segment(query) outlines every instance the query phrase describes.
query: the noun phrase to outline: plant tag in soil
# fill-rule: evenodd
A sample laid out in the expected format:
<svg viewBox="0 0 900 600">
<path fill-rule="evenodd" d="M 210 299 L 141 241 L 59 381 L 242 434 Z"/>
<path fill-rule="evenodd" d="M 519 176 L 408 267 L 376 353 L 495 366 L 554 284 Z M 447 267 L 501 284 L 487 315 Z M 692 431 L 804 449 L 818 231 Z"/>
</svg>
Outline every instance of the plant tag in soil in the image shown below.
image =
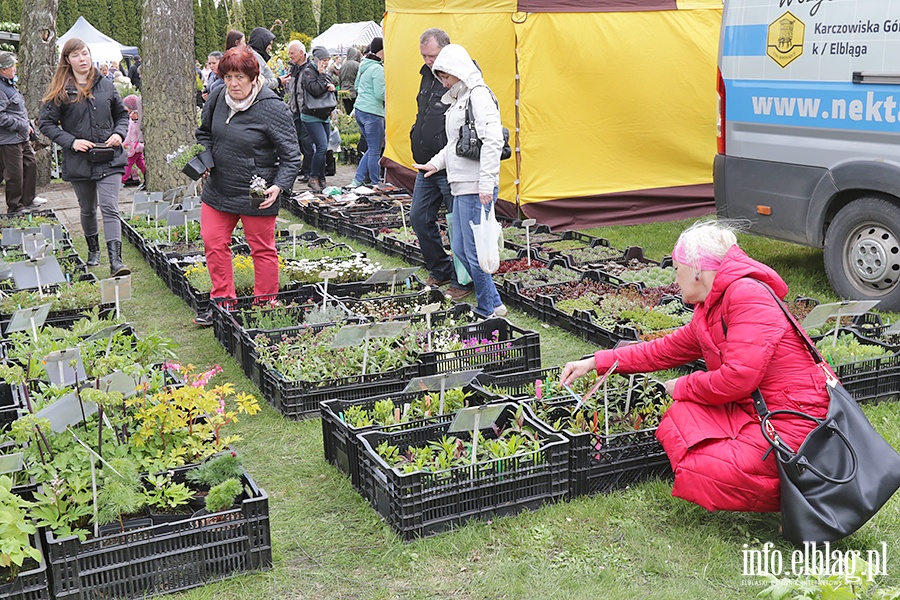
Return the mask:
<svg viewBox="0 0 900 600">
<path fill-rule="evenodd" d="M 118 303 L 125 300 L 130 300 L 132 297 L 131 275 L 123 275 L 125 276 L 107 278 L 100 281 L 101 299 L 102 303 Z"/>
<path fill-rule="evenodd" d="M 24 466 L 24 453 L 19 452 L 11 454 L 0 455 L 0 474 L 12 473 L 20 471 Z"/>
<path fill-rule="evenodd" d="M 10 268 L 8 262 L 0 260 L 0 280 L 8 279 L 12 277 L 12 272 Z"/>
<path fill-rule="evenodd" d="M 83 364 L 80 349 L 76 347 L 55 351 L 50 353 L 44 357 L 45 369 L 52 384 L 59 386 L 73 385 L 87 378 Z"/>
<path fill-rule="evenodd" d="M 812 309 L 804 319 L 801 325 L 804 329 L 812 329 L 820 327 L 826 323 L 830 318 L 838 318 L 846 316 L 856 316 L 864 314 L 876 306 L 880 302 L 875 300 L 873 301 L 845 301 L 818 305 Z M 837 326 L 841 325 L 838 320 Z"/>
<path fill-rule="evenodd" d="M 536 220 L 532 218 L 533 219 L 527 219 L 522 221 L 521 224 L 524 227 L 531 227 L 535 225 L 536 224 Z"/>
<path fill-rule="evenodd" d="M 395 283 L 406 279 L 414 275 L 418 270 L 417 266 L 412 268 L 381 269 L 377 271 L 368 278 L 364 283 L 369 284 L 376 284 Z"/>
<path fill-rule="evenodd" d="M 383 338 L 393 338 L 399 336 L 408 325 L 408 323 L 399 321 L 392 322 L 372 323 L 357 325 L 345 325 L 338 331 L 332 343 L 333 348 L 350 347 L 360 346 L 366 339 Z"/>
<path fill-rule="evenodd" d="M 25 234 L 41 232 L 39 227 L 31 227 L 29 228 L 3 228 L 2 233 L 2 238 L 0 238 L 0 245 L 5 246 L 17 246 L 22 245 L 22 239 Z"/>
<path fill-rule="evenodd" d="M 458 372 L 444 373 L 431 376 L 418 377 L 411 379 L 402 393 L 409 393 L 421 391 L 439 391 L 448 389 L 461 388 L 471 383 L 482 371 L 481 369 Z"/>
<path fill-rule="evenodd" d="M 572 411 L 573 413 L 579 409 L 582 405 L 598 391 L 601 386 L 614 371 L 618 366 L 618 361 L 616 361 L 599 377 L 598 377 L 594 384 L 590 389 L 576 404 Z"/>
<path fill-rule="evenodd" d="M 31 259 L 40 258 L 46 255 L 46 251 L 49 249 L 44 236 L 41 232 L 23 234 L 22 241 L 23 250 Z"/>
<path fill-rule="evenodd" d="M 10 268 L 17 288 L 41 288 L 48 285 L 63 283 L 66 279 L 55 256 L 47 257 L 10 263 Z"/>
<path fill-rule="evenodd" d="M 429 314 L 434 312 L 440 309 L 442 303 L 432 303 L 421 307 L 418 311 L 419 314 Z"/>
<path fill-rule="evenodd" d="M 490 429 L 494 424 L 508 404 L 496 404 L 477 407 L 470 407 L 461 409 L 456 415 L 448 429 L 448 433 L 456 433 L 465 431 L 472 432 L 477 422 L 479 430 Z"/>
<path fill-rule="evenodd" d="M 185 196 L 182 201 L 182 210 L 187 211 L 192 210 L 195 208 L 200 208 L 201 204 L 200 196 Z"/>
<path fill-rule="evenodd" d="M 14 312 L 7 328 L 6 333 L 18 331 L 28 331 L 39 328 L 43 325 L 50 312 L 51 303 L 28 308 L 20 309 Z"/>
<path fill-rule="evenodd" d="M 109 339 L 117 332 L 126 328 L 128 324 L 119 324 L 106 327 L 85 338 L 78 344 L 86 343 L 103 339 Z"/>
<path fill-rule="evenodd" d="M 304 227 L 304 223 L 293 223 L 288 226 L 288 230 L 294 238 L 296 237 Z"/>
<path fill-rule="evenodd" d="M 158 220 L 165 218 L 170 208 L 169 202 L 157 201 L 151 201 L 141 202 L 135 201 L 132 206 L 132 216 L 139 215 L 146 215 Z"/>
<path fill-rule="evenodd" d="M 55 224 L 45 223 L 40 226 L 41 232 L 46 240 L 49 240 L 50 244 L 55 248 L 59 242 L 65 239 L 63 229 L 61 224 Z"/>
<path fill-rule="evenodd" d="M 335 271 L 323 271 L 318 274 L 320 279 L 324 280 L 328 280 L 336 278 L 339 274 Z"/>
<path fill-rule="evenodd" d="M 104 392 L 119 392 L 126 398 L 133 396 L 137 393 L 137 389 L 144 381 L 135 381 L 135 379 L 121 371 L 117 370 L 99 379 L 98 389 Z"/>
<path fill-rule="evenodd" d="M 59 399 L 52 404 L 46 407 L 37 413 L 36 417 L 49 419 L 51 426 L 51 430 L 56 433 L 64 431 L 70 426 L 80 423 L 85 419 L 97 412 L 98 406 L 91 402 L 80 402 L 76 394 L 73 392 Z"/>
</svg>

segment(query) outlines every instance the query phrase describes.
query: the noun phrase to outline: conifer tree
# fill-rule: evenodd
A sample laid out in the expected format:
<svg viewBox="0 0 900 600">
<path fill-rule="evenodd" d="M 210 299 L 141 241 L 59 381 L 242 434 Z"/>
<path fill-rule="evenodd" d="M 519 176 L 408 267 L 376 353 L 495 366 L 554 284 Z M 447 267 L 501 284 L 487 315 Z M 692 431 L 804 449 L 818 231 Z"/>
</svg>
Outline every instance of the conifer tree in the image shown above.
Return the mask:
<svg viewBox="0 0 900 600">
<path fill-rule="evenodd" d="M 0 21 L 13 21 L 18 22 L 18 18 L 12 18 L 12 12 L 10 6 L 9 0 L 0 0 Z"/>
<path fill-rule="evenodd" d="M 215 38 L 216 46 L 215 50 L 223 51 L 224 49 L 225 37 L 229 28 L 229 9 L 226 4 L 226 0 L 221 0 L 216 7 L 216 36 Z"/>
<path fill-rule="evenodd" d="M 90 0 L 87 2 L 82 1 L 81 6 L 84 8 L 82 13 L 85 17 L 96 29 L 113 38 L 115 33 L 111 31 L 111 24 L 108 10 L 105 3 L 98 0 Z"/>
<path fill-rule="evenodd" d="M 199 0 L 193 0 L 193 13 L 195 26 L 194 29 L 194 57 L 202 62 L 205 57 L 204 52 L 207 44 L 206 43 L 205 28 L 202 27 L 202 14 Z"/>
<path fill-rule="evenodd" d="M 306 34 L 314 38 L 318 35 L 318 31 L 311 0 L 301 0 L 295 6 L 296 31 Z"/>
<path fill-rule="evenodd" d="M 373 11 L 371 0 L 352 0 L 351 2 L 352 22 L 356 22 L 367 21 L 371 19 L 372 9 Z"/>
<path fill-rule="evenodd" d="M 380 24 L 384 18 L 385 10 L 385 0 L 373 0 L 374 8 L 372 20 Z"/>
<path fill-rule="evenodd" d="M 295 21 L 293 2 L 290 0 L 277 0 L 273 3 L 277 6 L 276 13 L 276 18 L 281 20 L 284 33 L 284 38 L 286 41 L 289 36 L 289 32 L 296 28 L 296 19 Z"/>
<path fill-rule="evenodd" d="M 351 0 L 336 0 L 336 5 L 337 23 L 345 23 L 352 22 L 352 15 Z"/>
<path fill-rule="evenodd" d="M 319 22 L 319 31 L 323 32 L 337 22 L 337 9 L 335 0 L 322 0 Z"/>
<path fill-rule="evenodd" d="M 124 40 L 127 38 L 129 28 L 126 20 L 124 2 L 123 0 L 110 0 L 109 5 L 109 9 L 111 29 L 110 35 L 120 43 L 125 44 Z"/>
<path fill-rule="evenodd" d="M 225 45 L 218 40 L 217 16 L 216 9 L 214 5 L 214 0 L 202 0 L 201 6 L 203 15 L 203 26 L 205 30 L 205 41 L 204 56 L 200 59 L 202 64 L 205 64 L 206 58 L 211 51 L 218 50 Z"/>
</svg>

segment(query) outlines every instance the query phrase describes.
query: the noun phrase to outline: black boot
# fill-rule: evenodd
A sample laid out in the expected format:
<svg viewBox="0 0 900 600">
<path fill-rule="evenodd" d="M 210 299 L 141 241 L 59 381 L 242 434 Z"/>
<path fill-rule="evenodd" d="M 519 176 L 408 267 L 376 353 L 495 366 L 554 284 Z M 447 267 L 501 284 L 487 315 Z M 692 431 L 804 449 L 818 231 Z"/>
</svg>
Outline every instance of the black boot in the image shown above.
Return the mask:
<svg viewBox="0 0 900 600">
<path fill-rule="evenodd" d="M 116 277 L 130 274 L 132 272 L 124 264 L 121 257 L 122 247 L 121 241 L 107 241 L 107 246 L 109 258 L 111 276 Z"/>
<path fill-rule="evenodd" d="M 91 236 L 86 236 L 88 251 L 86 264 L 91 267 L 100 265 L 100 252 L 99 233 Z"/>
</svg>

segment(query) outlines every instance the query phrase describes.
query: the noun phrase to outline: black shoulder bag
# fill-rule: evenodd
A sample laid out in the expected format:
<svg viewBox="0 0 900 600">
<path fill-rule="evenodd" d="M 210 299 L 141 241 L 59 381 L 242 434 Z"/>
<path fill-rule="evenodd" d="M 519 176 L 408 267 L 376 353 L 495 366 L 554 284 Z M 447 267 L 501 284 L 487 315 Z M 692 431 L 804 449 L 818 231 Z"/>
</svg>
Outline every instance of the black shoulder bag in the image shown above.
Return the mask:
<svg viewBox="0 0 900 600">
<path fill-rule="evenodd" d="M 458 156 L 475 160 L 480 160 L 480 154 L 482 145 L 482 141 L 478 135 L 475 126 L 475 120 L 471 103 L 471 92 L 467 102 L 465 120 L 464 124 L 460 126 L 459 138 L 456 145 L 456 154 Z M 509 142 L 509 138 L 510 134 L 508 128 L 503 127 L 502 132 L 504 143 L 501 151 L 500 160 L 505 160 L 511 157 L 512 151 Z M 499 109 L 499 104 L 491 91 L 492 98 Z"/>
<path fill-rule="evenodd" d="M 872 426 L 856 402 L 831 372 L 818 350 L 775 293 L 766 285 L 769 291 L 806 344 L 812 358 L 826 373 L 830 402 L 826 418 L 821 419 L 799 411 L 783 410 L 769 411 L 758 389 L 751 394 L 761 422 L 762 433 L 776 455 L 781 486 L 782 533 L 792 543 L 837 541 L 853 533 L 875 515 L 900 486 L 900 455 Z M 797 450 L 792 449 L 778 435 L 774 426 L 779 415 L 788 415 L 812 421 L 817 424 Z"/>
</svg>

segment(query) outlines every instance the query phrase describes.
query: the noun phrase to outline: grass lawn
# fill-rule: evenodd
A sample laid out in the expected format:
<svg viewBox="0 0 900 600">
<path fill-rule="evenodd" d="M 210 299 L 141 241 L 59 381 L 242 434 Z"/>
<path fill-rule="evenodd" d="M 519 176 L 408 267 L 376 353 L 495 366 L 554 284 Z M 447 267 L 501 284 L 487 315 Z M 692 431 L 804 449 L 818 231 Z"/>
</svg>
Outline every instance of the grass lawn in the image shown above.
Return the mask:
<svg viewBox="0 0 900 600">
<path fill-rule="evenodd" d="M 401 542 L 351 486 L 348 480 L 323 459 L 320 420 L 289 421 L 263 402 L 264 411 L 237 424 L 237 432 L 245 438 L 237 446 L 247 469 L 270 496 L 274 570 L 240 577 L 173 596 L 188 599 L 389 599 L 495 599 L 502 598 L 581 599 L 733 599 L 754 597 L 766 584 L 763 578 L 742 576 L 743 548 L 759 549 L 769 540 L 787 559 L 793 548 L 778 538 L 778 514 L 713 513 L 670 496 L 671 483 L 657 480 L 623 491 L 561 503 L 492 522 L 473 522 L 457 530 L 408 543 Z M 224 370 L 217 380 L 234 382 L 240 391 L 259 393 L 215 339 L 211 330 L 193 327 L 189 307 L 169 292 L 132 246 L 125 244 L 125 259 L 133 271 L 135 298 L 124 305 L 124 314 L 140 331 L 159 330 L 178 340 L 180 361 L 201 366 L 220 364 Z M 791 295 L 807 295 L 826 300 L 835 299 L 825 280 L 821 251 L 743 235 L 739 241 L 750 255 L 776 268 L 789 283 Z M 880 549 L 886 542 L 888 574 L 882 582 L 900 586 L 900 564 L 892 553 L 900 548 L 900 500 L 894 498 L 871 523 L 836 547 L 843 549 Z M 669 253 L 678 234 L 689 221 L 637 226 L 602 228 L 585 232 L 608 238 L 614 247 L 643 246 L 648 257 L 658 259 Z M 592 346 L 541 322 L 511 311 L 512 323 L 541 332 L 543 365 L 558 365 L 592 351 Z M 900 446 L 900 407 L 888 402 L 865 409 L 876 426 L 896 446 Z M 355 245 L 387 266 L 403 266 L 399 261 Z"/>
</svg>

